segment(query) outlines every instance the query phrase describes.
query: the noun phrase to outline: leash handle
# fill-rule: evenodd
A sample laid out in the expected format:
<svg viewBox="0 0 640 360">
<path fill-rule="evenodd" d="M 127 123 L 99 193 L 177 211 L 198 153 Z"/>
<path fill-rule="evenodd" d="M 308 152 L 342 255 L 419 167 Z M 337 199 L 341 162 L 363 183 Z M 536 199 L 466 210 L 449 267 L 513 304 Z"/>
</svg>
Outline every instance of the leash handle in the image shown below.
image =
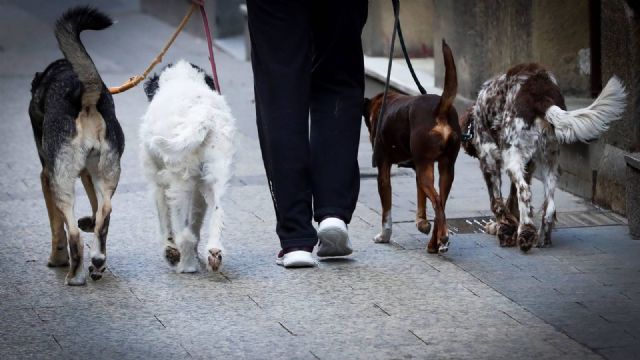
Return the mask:
<svg viewBox="0 0 640 360">
<path fill-rule="evenodd" d="M 204 0 L 193 0 L 193 4 L 197 4 L 199 6 L 203 22 L 204 30 L 206 36 L 209 54 L 209 58 L 212 69 L 212 71 L 215 88 L 219 95 L 221 95 L 221 91 L 218 79 L 216 66 L 215 62 L 210 30 L 206 13 L 204 6 Z"/>
<path fill-rule="evenodd" d="M 386 103 L 389 87 L 393 56 L 395 40 L 399 22 L 399 0 L 392 0 L 392 2 L 394 13 L 394 27 L 393 29 L 390 47 L 387 74 L 383 95 L 382 102 L 378 116 L 378 119 L 376 123 L 376 133 L 374 138 L 374 142 L 372 158 L 372 167 L 376 167 L 378 162 L 379 147 L 381 146 L 381 137 L 380 133 L 382 120 L 386 107 Z"/>
</svg>

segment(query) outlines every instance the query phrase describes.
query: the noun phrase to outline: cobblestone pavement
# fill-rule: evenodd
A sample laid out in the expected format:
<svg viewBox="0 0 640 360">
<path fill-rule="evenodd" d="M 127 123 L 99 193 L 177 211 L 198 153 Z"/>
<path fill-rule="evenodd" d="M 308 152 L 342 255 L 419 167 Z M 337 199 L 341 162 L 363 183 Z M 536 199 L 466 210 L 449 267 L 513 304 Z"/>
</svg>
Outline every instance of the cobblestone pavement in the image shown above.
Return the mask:
<svg viewBox="0 0 640 360">
<path fill-rule="evenodd" d="M 138 163 L 137 128 L 146 103 L 141 87 L 115 97 L 117 112 L 127 138 L 121 182 L 113 202 L 114 210 L 108 242 L 108 270 L 102 280 L 77 288 L 63 286 L 65 270 L 46 268 L 50 235 L 39 183 L 39 166 L 26 109 L 29 99 L 29 86 L 33 73 L 60 56 L 50 29 L 54 19 L 69 2 L 24 2 L 0 0 L 0 205 L 0 359 L 165 359 L 198 358 L 403 359 L 407 358 L 460 359 L 635 359 L 640 353 L 640 242 L 631 241 L 623 219 L 601 210 L 569 194 L 560 191 L 556 202 L 568 224 L 554 232 L 554 247 L 523 254 L 515 249 L 500 248 L 491 236 L 462 230 L 452 236 L 452 247 L 446 256 L 428 255 L 424 249 L 427 239 L 412 224 L 416 182 L 409 171 L 397 171 L 392 179 L 395 223 L 392 245 L 376 245 L 370 240 L 379 228 L 379 205 L 367 138 L 363 131 L 360 157 L 363 175 L 361 197 L 350 229 L 356 252 L 347 259 L 325 260 L 315 269 L 284 270 L 273 263 L 278 247 L 274 232 L 274 218 L 255 135 L 250 65 L 218 53 L 222 87 L 239 122 L 237 172 L 227 203 L 228 218 L 224 238 L 228 251 L 222 273 L 175 274 L 164 261 L 156 229 L 155 212 Z M 116 85 L 143 69 L 174 28 L 136 11 L 128 2 L 101 1 L 96 3 L 120 21 L 110 29 L 82 36 L 107 84 Z M 448 210 L 452 223 L 472 223 L 464 220 L 488 215 L 488 198 L 475 160 L 461 156 Z M 167 56 L 169 62 L 180 57 L 207 66 L 205 42 L 183 33 Z M 77 215 L 88 212 L 88 202 L 80 198 Z M 601 216 L 611 222 L 583 222 L 574 220 Z M 542 193 L 536 181 L 533 195 Z"/>
</svg>

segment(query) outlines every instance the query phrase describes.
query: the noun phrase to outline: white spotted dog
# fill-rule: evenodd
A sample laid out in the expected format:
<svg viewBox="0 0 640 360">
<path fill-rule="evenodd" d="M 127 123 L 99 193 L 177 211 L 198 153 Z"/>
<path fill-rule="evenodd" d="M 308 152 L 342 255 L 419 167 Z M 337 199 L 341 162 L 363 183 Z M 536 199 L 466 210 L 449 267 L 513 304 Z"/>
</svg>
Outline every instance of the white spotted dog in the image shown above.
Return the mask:
<svg viewBox="0 0 640 360">
<path fill-rule="evenodd" d="M 558 176 L 559 143 L 587 142 L 596 139 L 608 129 L 609 124 L 622 116 L 626 105 L 626 91 L 617 77 L 612 77 L 601 93 L 589 107 L 566 112 L 565 102 L 554 76 L 538 64 L 522 64 L 512 68 L 507 72 L 484 83 L 475 103 L 461 118 L 461 126 L 466 134 L 463 146 L 468 154 L 478 158 L 488 189 L 492 209 L 497 221 L 487 226 L 487 232 L 498 236 L 500 246 L 519 246 L 521 250 L 526 252 L 534 245 L 541 247 L 551 246 L 551 232 L 555 219 L 554 193 Z M 537 232 L 533 222 L 533 208 L 531 202 L 530 181 L 534 166 L 538 168 L 544 185 L 545 197 L 540 228 Z M 503 200 L 501 192 L 501 170 L 504 166 L 511 181 L 511 194 L 506 205 Z"/>
<path fill-rule="evenodd" d="M 234 151 L 235 121 L 224 98 L 215 91 L 212 78 L 197 66 L 182 60 L 175 64 L 167 66 L 159 76 L 155 75 L 145 82 L 144 88 L 150 103 L 143 117 L 140 132 L 143 165 L 154 194 L 159 220 L 160 232 L 165 248 L 165 256 L 170 265 L 176 265 L 176 272 L 198 272 L 198 246 L 203 220 L 208 207 L 211 211 L 211 219 L 206 251 L 200 258 L 210 271 L 217 271 L 221 266 L 223 250 L 221 239 L 223 224 L 223 211 L 221 202 L 231 175 L 231 167 Z"/>
<path fill-rule="evenodd" d="M 91 247 L 89 272 L 93 280 L 100 279 L 106 267 L 106 241 L 112 208 L 111 199 L 116 189 L 120 174 L 120 159 L 124 149 L 124 135 L 116 117 L 113 99 L 78 36 L 85 30 L 103 30 L 113 23 L 108 16 L 90 7 L 75 7 L 64 13 L 56 22 L 55 35 L 64 58 L 51 63 L 42 73 L 37 73 L 32 82 L 32 97 L 29 107 L 29 114 L 40 161 L 42 165 L 41 182 L 52 233 L 52 248 L 48 263 L 50 267 L 69 266 L 65 282 L 69 285 L 85 285 L 86 279 L 83 264 L 83 245 L 79 230 L 95 233 L 95 239 Z M 77 177 L 80 177 L 90 201 L 93 214 L 76 221 L 74 213 L 75 193 L 74 188 Z"/>
</svg>

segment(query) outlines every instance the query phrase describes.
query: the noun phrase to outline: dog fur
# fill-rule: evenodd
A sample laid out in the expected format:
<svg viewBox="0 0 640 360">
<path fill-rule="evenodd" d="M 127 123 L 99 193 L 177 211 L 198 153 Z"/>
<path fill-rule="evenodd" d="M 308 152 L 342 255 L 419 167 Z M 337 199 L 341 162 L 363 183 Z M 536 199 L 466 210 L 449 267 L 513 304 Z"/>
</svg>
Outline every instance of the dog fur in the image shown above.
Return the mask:
<svg viewBox="0 0 640 360">
<path fill-rule="evenodd" d="M 461 126 L 467 132 L 475 135 L 462 145 L 467 153 L 478 158 L 488 189 L 492 209 L 497 221 L 487 226 L 488 233 L 497 235 L 500 246 L 519 246 L 522 251 L 527 251 L 534 245 L 542 247 L 551 245 L 551 232 L 555 219 L 554 193 L 558 176 L 559 143 L 587 142 L 598 138 L 608 127 L 611 122 L 620 118 L 626 107 L 626 94 L 623 86 L 616 76 L 611 78 L 601 93 L 589 107 L 566 112 L 565 101 L 553 75 L 538 64 L 521 64 L 484 83 L 474 104 L 461 118 Z M 534 167 L 539 169 L 545 191 L 541 225 L 537 232 L 533 222 L 533 208 L 531 202 L 530 182 Z M 511 181 L 511 191 L 506 205 L 501 194 L 501 170 L 504 166 Z"/>
<path fill-rule="evenodd" d="M 86 281 L 83 265 L 83 245 L 79 230 L 94 232 L 95 239 L 91 247 L 91 259 L 90 274 L 93 280 L 99 279 L 106 267 L 106 242 L 112 206 L 110 202 L 119 181 L 120 171 L 120 159 L 124 149 L 124 136 L 116 117 L 113 100 L 78 35 L 84 30 L 103 30 L 113 23 L 108 16 L 90 7 L 76 7 L 65 12 L 58 20 L 55 26 L 55 35 L 65 58 L 52 63 L 41 73 L 37 73 L 32 82 L 32 98 L 28 109 L 39 157 L 42 165 L 41 183 L 52 231 L 52 248 L 48 266 L 70 266 L 65 282 L 69 285 L 84 285 Z M 74 183 L 80 176 L 92 207 L 93 216 L 82 218 L 76 223 L 74 212 Z"/>
<path fill-rule="evenodd" d="M 198 67 L 181 59 L 177 64 L 166 67 L 160 75 L 155 75 L 145 82 L 145 88 L 150 104 L 142 119 L 140 134 L 142 149 L 142 160 L 148 180 L 152 186 L 159 218 L 160 235 L 165 246 L 165 256 L 168 262 L 176 267 L 176 272 L 195 272 L 199 269 L 197 252 L 205 254 L 199 257 L 211 272 L 220 269 L 224 249 L 221 240 L 223 224 L 223 210 L 221 201 L 226 191 L 231 174 L 231 167 L 234 151 L 235 121 L 223 97 L 216 92 L 211 77 Z M 202 224 L 207 208 L 211 210 L 210 232 L 205 251 L 198 251 Z"/>
<path fill-rule="evenodd" d="M 416 172 L 417 198 L 416 227 L 427 235 L 432 227 L 426 216 L 426 197 L 430 199 L 435 212 L 434 229 L 426 250 L 431 253 L 448 251 L 448 230 L 445 213 L 445 207 L 454 177 L 455 164 L 460 147 L 461 135 L 457 112 L 453 106 L 457 91 L 457 74 L 451 50 L 443 40 L 443 51 L 445 67 L 445 84 L 442 97 L 434 95 L 408 96 L 392 92 L 388 94 L 386 110 L 382 118 L 379 135 L 376 134 L 378 117 L 382 103 L 382 93 L 369 100 L 365 98 L 364 115 L 365 123 L 369 131 L 371 143 L 378 155 L 374 160 L 378 170 L 378 189 L 382 205 L 382 231 L 374 238 L 374 242 L 381 243 L 389 242 L 392 232 L 390 171 L 393 163 L 414 168 Z M 440 180 L 439 195 L 434 186 L 434 166 L 437 161 Z"/>
</svg>

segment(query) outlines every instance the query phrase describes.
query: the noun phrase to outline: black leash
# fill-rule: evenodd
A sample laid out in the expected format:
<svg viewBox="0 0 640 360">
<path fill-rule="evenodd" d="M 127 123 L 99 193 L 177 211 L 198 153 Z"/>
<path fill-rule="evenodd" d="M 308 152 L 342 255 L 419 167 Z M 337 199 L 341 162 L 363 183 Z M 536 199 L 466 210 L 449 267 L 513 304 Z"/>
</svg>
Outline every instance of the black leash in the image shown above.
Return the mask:
<svg viewBox="0 0 640 360">
<path fill-rule="evenodd" d="M 399 38 L 404 57 L 412 77 L 422 95 L 426 94 L 426 91 L 419 81 L 412 66 L 404 40 L 401 28 L 399 15 L 400 7 L 399 0 L 391 0 L 393 6 L 394 18 L 394 26 L 391 40 L 387 73 L 383 95 L 382 104 L 378 116 L 378 120 L 376 124 L 376 132 L 374 140 L 372 162 L 372 166 L 376 168 L 379 153 L 377 150 L 381 143 L 380 136 L 381 125 L 383 116 L 386 109 L 386 103 L 390 80 L 396 34 L 397 33 Z"/>
</svg>

